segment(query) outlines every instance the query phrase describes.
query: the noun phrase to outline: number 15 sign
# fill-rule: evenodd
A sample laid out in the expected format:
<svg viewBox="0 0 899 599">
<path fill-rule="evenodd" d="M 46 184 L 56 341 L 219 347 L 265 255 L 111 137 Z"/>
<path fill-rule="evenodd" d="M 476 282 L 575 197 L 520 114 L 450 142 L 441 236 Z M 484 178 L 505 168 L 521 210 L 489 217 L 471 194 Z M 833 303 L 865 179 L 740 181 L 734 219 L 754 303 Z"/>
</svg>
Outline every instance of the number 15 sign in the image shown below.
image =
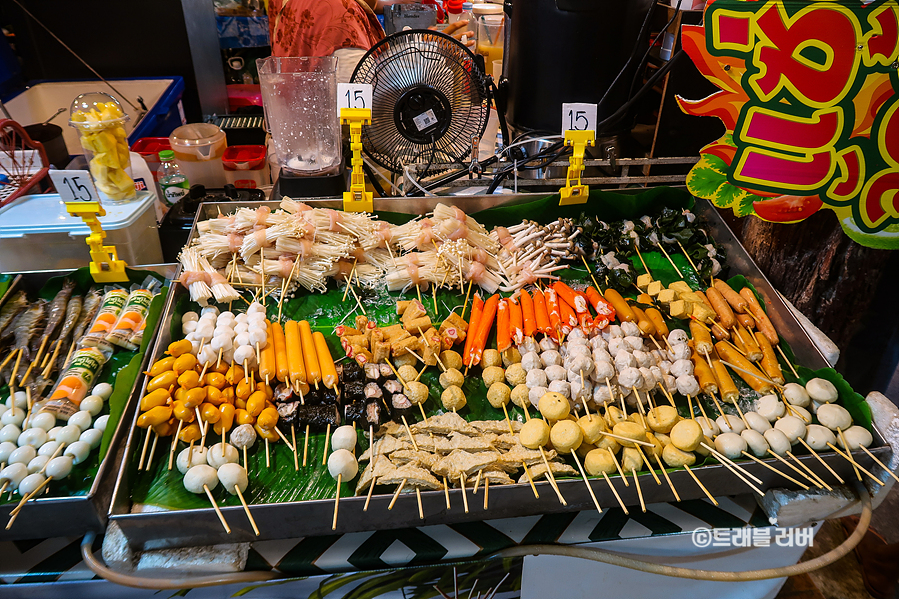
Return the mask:
<svg viewBox="0 0 899 599">
<path fill-rule="evenodd" d="M 337 103 L 338 113 L 342 108 L 355 109 L 372 109 L 372 85 L 368 84 L 347 84 L 339 83 L 338 88 Z"/>
<path fill-rule="evenodd" d="M 49 175 L 60 197 L 63 202 L 99 202 L 100 199 L 89 172 L 85 170 L 50 170 Z"/>
</svg>

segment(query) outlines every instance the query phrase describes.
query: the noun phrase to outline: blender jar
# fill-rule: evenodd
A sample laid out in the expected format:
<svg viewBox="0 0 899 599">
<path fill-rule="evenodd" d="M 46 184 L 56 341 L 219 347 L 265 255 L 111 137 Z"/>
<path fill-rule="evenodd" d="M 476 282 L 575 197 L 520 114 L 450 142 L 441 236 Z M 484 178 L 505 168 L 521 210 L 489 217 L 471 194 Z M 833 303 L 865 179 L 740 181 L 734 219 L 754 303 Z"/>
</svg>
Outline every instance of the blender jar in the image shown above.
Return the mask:
<svg viewBox="0 0 899 599">
<path fill-rule="evenodd" d="M 283 173 L 296 176 L 325 176 L 339 173 L 341 161 L 341 131 L 337 110 L 337 57 L 270 57 L 257 60 L 258 70 L 266 118 L 273 140 L 275 155 Z"/>
<path fill-rule="evenodd" d="M 124 112 L 118 100 L 105 92 L 81 93 L 71 104 L 69 125 L 78 130 L 81 145 L 96 187 L 107 196 L 109 200 L 116 202 L 130 201 L 136 198 L 134 182 L 130 174 L 130 153 L 126 134 L 123 124 L 131 118 Z"/>
<path fill-rule="evenodd" d="M 201 184 L 208 188 L 222 188 L 226 182 L 222 160 L 227 144 L 226 135 L 218 126 L 210 123 L 194 123 L 178 127 L 171 134 L 169 138 L 176 162 L 191 185 Z"/>
</svg>

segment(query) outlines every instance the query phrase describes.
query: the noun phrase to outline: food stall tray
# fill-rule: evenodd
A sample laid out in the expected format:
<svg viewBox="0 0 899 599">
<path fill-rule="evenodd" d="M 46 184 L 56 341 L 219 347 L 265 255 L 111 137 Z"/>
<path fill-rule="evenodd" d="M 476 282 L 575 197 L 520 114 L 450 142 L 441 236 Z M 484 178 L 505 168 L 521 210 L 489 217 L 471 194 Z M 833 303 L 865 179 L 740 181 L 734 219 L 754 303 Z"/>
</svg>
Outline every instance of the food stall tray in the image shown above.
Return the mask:
<svg viewBox="0 0 899 599">
<path fill-rule="evenodd" d="M 528 484 L 496 485 L 489 489 L 489 511 L 484 511 L 483 485 L 475 496 L 470 489 L 450 489 L 448 510 L 444 491 L 421 491 L 423 519 L 419 517 L 415 493 L 403 493 L 389 512 L 392 494 L 374 494 L 366 511 L 366 497 L 341 497 L 336 531 L 332 529 L 334 499 L 300 501 L 250 505 L 261 535 L 255 535 L 242 507 L 220 507 L 233 533 L 226 534 L 213 508 L 169 510 L 131 504 L 132 457 L 141 450 L 141 435 L 135 434 L 133 425 L 125 446 L 109 516 L 136 550 L 293 538 L 386 529 L 411 528 L 436 524 L 457 524 L 483 520 L 596 509 L 583 479 L 556 479 L 567 504 L 562 506 L 548 481 L 537 481 L 538 499 Z M 697 199 L 693 212 L 706 219 L 714 237 L 727 249 L 732 272 L 744 275 L 765 298 L 772 322 L 793 350 L 801 364 L 817 370 L 828 366 L 823 356 L 715 209 L 705 200 Z M 454 205 L 469 213 L 492 207 L 524 203 L 547 197 L 543 194 L 522 194 L 511 196 L 487 196 L 406 198 L 374 201 L 374 209 L 418 215 L 432 211 L 437 202 Z M 691 468 L 694 473 L 713 496 L 725 496 L 752 491 L 724 466 L 716 464 Z M 676 501 L 661 472 L 658 485 L 650 472 L 637 474 L 645 503 Z M 277 202 L 230 203 L 203 203 L 198 211 L 197 222 L 231 212 L 240 207 L 279 207 Z M 742 468 L 762 481 L 758 489 L 789 488 L 793 485 L 757 462 L 740 461 Z M 680 469 L 668 473 L 682 500 L 706 497 L 687 471 Z M 617 476 L 610 478 L 624 503 L 635 511 L 641 509 L 633 476 L 628 476 L 629 487 Z M 603 479 L 590 479 L 591 486 L 602 509 L 617 508 L 617 500 Z M 833 452 L 819 452 L 822 459 L 848 482 L 854 477 L 852 466 Z M 836 483 L 833 477 L 813 455 L 796 455 L 801 462 L 826 481 Z M 891 449 L 875 429 L 871 453 L 886 463 Z M 188 291 L 175 282 L 162 321 L 169 322 L 178 299 Z M 171 340 L 170 327 L 161 327 L 151 363 L 159 358 Z M 303 200 L 313 207 L 340 209 L 343 203 L 337 199 Z M 870 470 L 876 467 L 871 457 L 860 451 L 852 453 L 857 463 Z M 773 457 L 763 461 L 794 476 Z M 195 221 L 191 240 L 198 234 Z"/>
<path fill-rule="evenodd" d="M 146 329 L 145 334 L 150 336 L 150 342 L 144 355 L 140 357 L 140 369 L 134 383 L 127 393 L 128 399 L 110 442 L 109 447 L 86 494 L 66 497 L 43 497 L 30 501 L 24 506 L 9 530 L 0 529 L 0 541 L 78 536 L 90 531 L 102 532 L 106 526 L 108 510 L 113 492 L 118 468 L 124 454 L 123 442 L 132 421 L 131 415 L 134 411 L 136 382 L 145 378 L 139 373 L 146 370 L 146 360 L 154 351 L 155 330 Z M 71 274 L 70 270 L 44 270 L 13 273 L 7 273 L 14 276 L 23 275 L 16 289 L 25 289 L 32 297 L 50 278 Z M 180 264 L 159 264 L 139 267 L 138 271 L 151 271 L 160 275 L 168 281 L 174 280 L 180 271 Z M 0 521 L 7 522 L 17 502 L 0 505 Z M 157 323 L 163 321 L 161 316 Z"/>
</svg>

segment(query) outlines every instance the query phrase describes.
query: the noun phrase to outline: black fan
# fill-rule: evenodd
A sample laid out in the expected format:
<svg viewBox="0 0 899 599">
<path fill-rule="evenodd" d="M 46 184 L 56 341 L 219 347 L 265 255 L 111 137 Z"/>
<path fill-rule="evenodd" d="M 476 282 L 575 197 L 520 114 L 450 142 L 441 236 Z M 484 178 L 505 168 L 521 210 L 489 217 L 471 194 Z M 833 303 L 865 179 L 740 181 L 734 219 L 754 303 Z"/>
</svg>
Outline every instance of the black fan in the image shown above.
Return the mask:
<svg viewBox="0 0 899 599">
<path fill-rule="evenodd" d="M 363 128 L 362 139 L 363 149 L 376 163 L 393 172 L 401 173 L 404 165 L 425 164 L 424 170 L 419 170 L 418 176 L 436 173 L 435 164 L 459 164 L 471 153 L 472 136 L 482 137 L 490 112 L 489 82 L 483 68 L 483 61 L 477 58 L 462 44 L 449 36 L 429 30 L 409 30 L 390 35 L 370 49 L 356 67 L 352 79 L 354 83 L 368 83 L 373 86 L 372 107 L 372 124 Z"/>
</svg>

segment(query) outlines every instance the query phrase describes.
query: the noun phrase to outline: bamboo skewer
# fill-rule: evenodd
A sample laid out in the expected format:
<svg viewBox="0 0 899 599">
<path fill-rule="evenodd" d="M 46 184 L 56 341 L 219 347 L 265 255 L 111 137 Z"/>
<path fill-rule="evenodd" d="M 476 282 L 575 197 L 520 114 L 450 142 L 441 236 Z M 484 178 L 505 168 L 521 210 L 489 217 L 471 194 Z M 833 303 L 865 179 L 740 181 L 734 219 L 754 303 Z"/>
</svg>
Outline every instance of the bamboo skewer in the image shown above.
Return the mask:
<svg viewBox="0 0 899 599">
<path fill-rule="evenodd" d="M 860 445 L 860 448 L 876 463 L 882 468 L 895 480 L 899 483 L 899 477 L 892 471 L 880 460 L 873 454 L 864 446 L 864 445 Z"/>
<path fill-rule="evenodd" d="M 802 469 L 814 479 L 819 486 L 822 486 L 829 491 L 832 491 L 832 487 L 828 484 L 805 464 L 798 459 L 791 451 L 786 451 L 787 456 L 794 460 Z"/>
<path fill-rule="evenodd" d="M 339 473 L 337 480 L 335 501 L 333 517 L 332 524 L 332 530 L 336 530 L 338 514 L 339 503 L 341 486 L 342 482 L 342 473 Z"/>
<path fill-rule="evenodd" d="M 546 475 L 550 482 L 552 487 L 556 493 L 559 500 L 562 505 L 566 507 L 567 503 L 562 495 L 555 479 L 549 463 L 544 450 L 541 445 L 540 450 L 543 461 L 546 468 Z"/>
<path fill-rule="evenodd" d="M 462 494 L 464 507 L 464 512 L 469 514 L 469 508 L 468 503 L 465 486 L 465 477 L 464 473 L 460 473 L 460 485 L 462 490 Z"/>
<path fill-rule="evenodd" d="M 203 488 L 206 493 L 208 498 L 212 504 L 215 511 L 221 523 L 227 534 L 231 534 L 231 530 L 217 504 L 208 486 L 204 484 Z"/>
<path fill-rule="evenodd" d="M 805 490 L 809 490 L 808 486 L 790 476 L 775 468 L 769 464 L 757 458 L 746 450 L 741 453 L 746 457 L 776 473 Z"/>
<path fill-rule="evenodd" d="M 172 470 L 174 462 L 174 458 L 177 447 L 178 438 L 181 433 L 183 425 L 183 420 L 179 420 L 177 430 L 173 438 L 171 445 L 169 458 L 168 463 L 168 470 Z M 223 443 L 223 450 L 224 448 L 224 441 Z"/>
<path fill-rule="evenodd" d="M 576 451 L 572 450 L 571 455 L 577 465 L 579 470 L 586 485 L 592 500 L 599 514 L 603 512 L 588 479 L 585 471 L 578 456 L 577 457 Z"/>
<path fill-rule="evenodd" d="M 137 469 L 139 471 L 143 469 L 144 460 L 146 456 L 152 430 L 148 427 L 146 430 L 145 443 L 144 441 L 142 452 L 141 452 Z"/>
<path fill-rule="evenodd" d="M 778 351 L 783 358 L 796 378 L 800 378 L 795 368 L 791 362 L 787 357 L 782 349 L 779 344 L 775 346 Z"/>
<path fill-rule="evenodd" d="M 636 448 L 640 454 L 650 473 L 658 486 L 661 486 L 661 481 L 655 473 L 647 456 L 642 449 L 637 445 Z M 654 451 L 652 455 L 655 455 Z"/>
<path fill-rule="evenodd" d="M 625 515 L 629 514 L 628 510 L 614 486 L 606 473 L 603 470 L 602 474 L 606 482 L 611 490 L 623 512 Z"/>
<path fill-rule="evenodd" d="M 684 464 L 684 468 L 693 479 L 700 488 L 711 502 L 716 506 L 720 505 L 719 504 L 716 499 L 712 496 L 696 475 L 688 465 Z"/>
<path fill-rule="evenodd" d="M 815 486 L 819 488 L 825 488 L 817 480 L 795 466 L 780 455 L 769 449 L 768 453 L 792 470 L 797 474 L 810 482 Z"/>
<path fill-rule="evenodd" d="M 424 520 L 422 501 L 421 500 L 420 488 L 416 485 L 415 490 L 418 508 L 419 516 L 421 520 Z"/>
<path fill-rule="evenodd" d="M 260 536 L 260 532 L 247 504 L 245 499 L 238 485 L 235 485 L 235 491 L 242 505 L 250 523 L 256 536 Z"/>
<path fill-rule="evenodd" d="M 446 503 L 446 509 L 449 510 L 451 509 L 450 498 L 449 493 L 448 482 L 446 476 L 443 476 L 444 490 L 445 499 Z"/>
<path fill-rule="evenodd" d="M 638 476 L 635 469 L 632 469 L 631 473 L 632 473 L 640 504 L 642 512 L 646 514 L 646 508 Z"/>
<path fill-rule="evenodd" d="M 846 450 L 846 454 L 849 456 L 849 460 L 853 467 L 855 473 L 859 481 L 861 480 L 861 476 L 859 472 L 857 464 L 851 453 L 850 449 L 842 429 L 838 428 L 838 434 L 843 446 Z"/>
<path fill-rule="evenodd" d="M 22 349 L 13 349 L 7 356 L 4 360 L 0 366 L 0 370 L 6 367 L 6 366 L 15 356 L 23 351 Z"/>
<path fill-rule="evenodd" d="M 856 464 L 856 465 L 862 473 L 866 474 L 869 477 L 875 482 L 881 486 L 885 486 L 885 483 L 875 476 L 869 471 L 860 465 Z M 854 461 L 849 455 L 845 454 L 838 448 L 832 444 L 828 443 L 828 446 L 840 456 L 848 461 Z"/>
<path fill-rule="evenodd" d="M 308 448 L 310 425 L 308 424 L 306 425 L 305 434 L 303 460 L 302 464 L 304 468 L 307 466 Z"/>
<path fill-rule="evenodd" d="M 755 480 L 758 484 L 762 484 L 762 481 L 722 454 L 711 448 L 706 443 L 701 443 L 702 446 L 716 457 L 724 465 L 754 490 L 762 496 L 765 494 L 761 490 L 752 483 L 749 479 Z"/>
<path fill-rule="evenodd" d="M 840 484 L 845 484 L 845 482 L 821 457 L 812 447 L 808 445 L 806 441 L 800 437 L 797 439 L 830 473 L 835 477 Z"/>
<path fill-rule="evenodd" d="M 657 242 L 656 244 L 657 246 L 665 256 L 670 263 L 676 271 L 681 279 L 685 278 L 682 273 L 678 267 L 673 261 L 671 257 L 661 244 Z"/>
<path fill-rule="evenodd" d="M 678 493 L 671 480 L 658 455 L 654 453 L 652 454 L 665 478 L 667 483 L 671 489 L 674 496 L 677 502 L 680 502 L 681 500 Z"/>
<path fill-rule="evenodd" d="M 611 448 L 607 448 L 607 450 L 611 456 L 612 460 L 615 465 L 620 477 L 624 483 L 625 487 L 629 487 L 629 483 L 617 458 Z"/>
<path fill-rule="evenodd" d="M 405 485 L 408 480 L 404 478 L 400 484 L 397 488 L 389 505 L 388 506 L 388 510 L 392 510 L 396 501 L 398 497 Z"/>
<path fill-rule="evenodd" d="M 292 448 L 294 459 L 295 471 L 299 470 L 298 456 L 296 440 L 296 429 L 295 424 L 291 424 L 292 444 Z"/>
</svg>

